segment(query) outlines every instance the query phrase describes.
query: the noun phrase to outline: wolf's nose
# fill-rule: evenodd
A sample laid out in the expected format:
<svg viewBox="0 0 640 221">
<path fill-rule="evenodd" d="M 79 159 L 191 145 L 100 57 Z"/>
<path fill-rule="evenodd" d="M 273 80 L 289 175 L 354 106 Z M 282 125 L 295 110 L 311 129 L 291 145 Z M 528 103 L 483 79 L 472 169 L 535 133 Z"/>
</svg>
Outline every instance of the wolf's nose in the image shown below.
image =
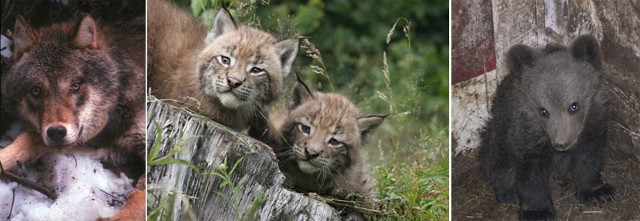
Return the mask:
<svg viewBox="0 0 640 221">
<path fill-rule="evenodd" d="M 66 135 L 66 128 L 63 126 L 54 126 L 47 129 L 47 136 L 53 141 L 57 142 L 57 143 L 61 142 Z"/>
<path fill-rule="evenodd" d="M 228 86 L 232 88 L 233 89 L 234 89 L 242 85 L 242 81 L 241 81 L 238 79 L 232 77 L 228 77 L 230 78 L 227 78 L 228 84 Z"/>
</svg>

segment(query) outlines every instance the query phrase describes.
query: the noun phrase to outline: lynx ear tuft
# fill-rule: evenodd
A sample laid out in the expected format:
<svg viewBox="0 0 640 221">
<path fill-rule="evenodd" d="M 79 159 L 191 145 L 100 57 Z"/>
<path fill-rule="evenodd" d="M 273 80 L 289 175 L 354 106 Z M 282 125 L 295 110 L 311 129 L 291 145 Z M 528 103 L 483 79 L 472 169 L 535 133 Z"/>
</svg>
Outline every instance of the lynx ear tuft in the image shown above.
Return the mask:
<svg viewBox="0 0 640 221">
<path fill-rule="evenodd" d="M 314 98 L 313 97 L 313 93 L 312 92 L 302 80 L 296 74 L 297 80 L 297 81 L 294 86 L 292 93 L 292 101 L 289 107 L 289 110 L 292 110 L 309 100 Z"/>
<path fill-rule="evenodd" d="M 367 143 L 375 130 L 382 124 L 384 120 L 388 115 L 367 115 L 369 116 L 365 116 L 358 118 L 357 123 L 358 121 L 358 126 L 361 136 L 361 141 L 363 145 Z"/>
<path fill-rule="evenodd" d="M 226 33 L 238 29 L 229 11 L 225 8 L 221 8 L 214 19 L 211 31 L 207 35 L 205 40 L 205 44 L 210 44 L 217 38 L 222 35 Z"/>
<path fill-rule="evenodd" d="M 298 48 L 299 50 L 300 39 L 290 39 L 279 42 L 275 45 L 276 53 L 277 54 L 282 66 L 282 78 L 285 78 L 290 72 L 292 68 L 294 62 L 297 56 Z"/>
</svg>

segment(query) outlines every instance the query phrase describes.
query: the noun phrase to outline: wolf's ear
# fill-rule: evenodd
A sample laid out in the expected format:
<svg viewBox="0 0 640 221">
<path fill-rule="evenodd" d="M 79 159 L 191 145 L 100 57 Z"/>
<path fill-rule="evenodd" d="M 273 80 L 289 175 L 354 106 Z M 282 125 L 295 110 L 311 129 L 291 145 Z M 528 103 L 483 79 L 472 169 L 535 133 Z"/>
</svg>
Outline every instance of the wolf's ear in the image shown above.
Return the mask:
<svg viewBox="0 0 640 221">
<path fill-rule="evenodd" d="M 14 47 L 15 51 L 11 59 L 16 60 L 26 51 L 33 45 L 37 38 L 37 34 L 35 30 L 25 22 L 21 16 L 18 16 L 16 22 L 14 29 L 14 33 L 13 37 L 14 43 Z"/>
<path fill-rule="evenodd" d="M 516 45 L 511 47 L 507 53 L 506 59 L 508 68 L 514 73 L 520 74 L 526 69 L 533 67 L 538 57 L 536 50 L 528 46 L 519 44 L 521 45 Z"/>
<path fill-rule="evenodd" d="M 596 38 L 591 35 L 582 35 L 577 38 L 571 43 L 570 48 L 570 53 L 575 59 L 587 62 L 592 65 L 595 69 L 600 70 L 602 69 L 602 56 L 600 47 L 598 42 Z"/>
<path fill-rule="evenodd" d="M 313 99 L 313 94 L 304 82 L 296 75 L 297 79 L 297 81 L 294 86 L 292 93 L 292 99 L 291 103 L 288 110 L 292 110 L 299 106 L 303 103 L 311 99 Z"/>
<path fill-rule="evenodd" d="M 369 116 L 364 116 L 357 119 L 357 120 L 359 131 L 361 135 L 361 142 L 362 144 L 366 144 L 375 130 L 382 124 L 387 115 L 367 115 Z"/>
<path fill-rule="evenodd" d="M 237 27 L 235 23 L 228 10 L 223 7 L 218 12 L 214 19 L 211 31 L 207 35 L 205 40 L 205 44 L 209 45 L 218 37 L 227 32 L 237 29 Z"/>
<path fill-rule="evenodd" d="M 77 28 L 74 39 L 73 44 L 76 48 L 86 48 L 97 49 L 99 48 L 98 35 L 96 24 L 93 18 L 89 14 L 85 14 Z"/>
<path fill-rule="evenodd" d="M 292 68 L 294 62 L 296 58 L 299 47 L 300 39 L 287 39 L 289 40 L 284 40 L 275 44 L 275 49 L 282 66 L 282 78 L 285 78 L 290 72 Z"/>
</svg>

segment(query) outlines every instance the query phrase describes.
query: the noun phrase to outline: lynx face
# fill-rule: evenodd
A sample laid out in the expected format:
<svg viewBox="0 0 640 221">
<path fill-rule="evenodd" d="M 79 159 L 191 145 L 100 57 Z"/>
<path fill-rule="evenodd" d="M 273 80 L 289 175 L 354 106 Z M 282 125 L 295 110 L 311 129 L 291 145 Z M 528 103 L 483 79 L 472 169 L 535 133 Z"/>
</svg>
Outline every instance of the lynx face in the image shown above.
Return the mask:
<svg viewBox="0 0 640 221">
<path fill-rule="evenodd" d="M 222 9 L 215 18 L 213 28 L 206 38 L 205 49 L 198 55 L 198 75 L 200 87 L 206 96 L 213 99 L 218 99 L 224 107 L 235 109 L 245 105 L 249 107 L 262 106 L 271 102 L 280 96 L 283 80 L 289 73 L 296 56 L 298 48 L 298 39 L 292 39 L 279 42 L 271 35 L 262 31 L 245 26 L 237 27 L 226 10 Z"/>
<path fill-rule="evenodd" d="M 346 98 L 336 94 L 312 93 L 302 84 L 296 84 L 293 96 L 293 103 L 288 117 L 283 126 L 284 134 L 292 148 L 291 153 L 292 157 L 297 163 L 301 171 L 308 174 L 319 173 L 326 175 L 334 175 L 342 173 L 347 167 L 352 166 L 354 160 L 361 160 L 360 150 L 369 136 L 384 121 L 384 116 L 362 116 L 358 109 Z"/>
</svg>

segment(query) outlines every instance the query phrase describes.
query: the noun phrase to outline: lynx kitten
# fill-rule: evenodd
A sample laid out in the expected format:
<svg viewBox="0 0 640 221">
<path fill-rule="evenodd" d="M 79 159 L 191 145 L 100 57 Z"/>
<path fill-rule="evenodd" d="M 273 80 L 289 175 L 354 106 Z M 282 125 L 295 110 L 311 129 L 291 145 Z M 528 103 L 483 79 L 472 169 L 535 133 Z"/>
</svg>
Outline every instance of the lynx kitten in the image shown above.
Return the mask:
<svg viewBox="0 0 640 221">
<path fill-rule="evenodd" d="M 362 149 L 367 140 L 383 121 L 386 116 L 376 115 L 363 116 L 357 108 L 345 97 L 337 94 L 329 93 L 311 92 L 303 82 L 298 82 L 294 87 L 291 104 L 288 110 L 281 111 L 272 116 L 272 122 L 279 131 L 281 139 L 273 146 L 280 162 L 280 167 L 296 189 L 328 195 L 350 200 L 352 195 L 368 204 L 375 197 L 374 180 L 370 177 Z"/>
<path fill-rule="evenodd" d="M 290 72 L 298 50 L 298 39 L 291 39 L 278 42 L 274 36 L 257 29 L 236 24 L 227 10 L 221 9 L 215 17 L 211 31 L 207 33 L 202 25 L 191 16 L 170 3 L 158 0 L 148 1 L 148 41 L 149 85 L 152 94 L 161 99 L 167 99 L 196 111 L 235 130 L 242 131 L 250 127 L 256 135 L 265 129 L 267 113 L 263 110 L 271 103 L 280 97 L 283 80 Z"/>
</svg>

